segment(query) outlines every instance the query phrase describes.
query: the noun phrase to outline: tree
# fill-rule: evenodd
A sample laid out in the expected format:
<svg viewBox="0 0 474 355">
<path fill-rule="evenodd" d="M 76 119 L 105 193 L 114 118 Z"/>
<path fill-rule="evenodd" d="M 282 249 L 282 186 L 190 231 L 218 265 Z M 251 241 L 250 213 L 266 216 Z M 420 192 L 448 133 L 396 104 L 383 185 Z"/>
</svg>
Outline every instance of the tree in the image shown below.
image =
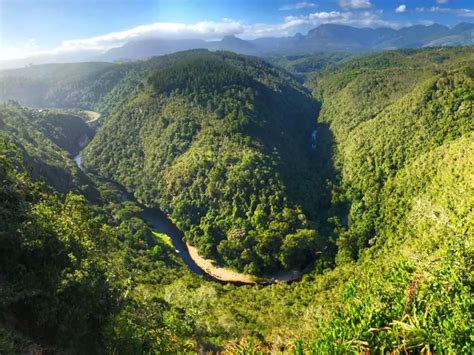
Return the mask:
<svg viewBox="0 0 474 355">
<path fill-rule="evenodd" d="M 295 233 L 286 235 L 281 248 L 279 258 L 283 266 L 287 269 L 304 268 L 310 260 L 314 259 L 316 248 L 316 242 L 317 234 L 315 230 L 301 229 Z"/>
</svg>

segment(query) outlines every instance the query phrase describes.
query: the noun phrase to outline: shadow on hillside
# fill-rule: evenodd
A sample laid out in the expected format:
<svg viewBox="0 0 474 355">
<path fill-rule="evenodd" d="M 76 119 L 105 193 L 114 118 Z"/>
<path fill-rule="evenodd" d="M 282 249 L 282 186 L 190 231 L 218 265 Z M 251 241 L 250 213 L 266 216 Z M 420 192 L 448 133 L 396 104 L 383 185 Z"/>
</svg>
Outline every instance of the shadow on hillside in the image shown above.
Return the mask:
<svg viewBox="0 0 474 355">
<path fill-rule="evenodd" d="M 335 147 L 334 136 L 330 128 L 328 123 L 319 123 L 316 125 L 317 133 L 317 140 L 312 159 L 312 169 L 315 175 L 315 179 L 319 187 L 320 187 L 319 192 L 315 197 L 313 205 L 316 213 L 327 216 L 328 213 L 333 213 L 332 209 L 334 208 L 331 202 L 333 186 L 338 186 L 338 175 L 334 160 L 335 152 Z"/>
<path fill-rule="evenodd" d="M 335 225 L 330 221 L 330 217 L 336 216 L 341 217 L 345 208 L 340 204 L 335 204 L 333 196 L 336 192 L 339 186 L 338 175 L 334 160 L 335 146 L 333 134 L 328 123 L 318 123 L 314 126 L 317 132 L 314 146 L 311 141 L 305 164 L 301 166 L 301 170 L 292 172 L 291 174 L 283 174 L 283 180 L 288 189 L 288 201 L 292 204 L 301 206 L 308 217 L 314 223 L 314 227 L 318 232 L 321 237 L 320 245 L 325 251 L 327 256 L 334 256 L 336 252 L 336 246 L 329 242 L 333 235 Z"/>
</svg>

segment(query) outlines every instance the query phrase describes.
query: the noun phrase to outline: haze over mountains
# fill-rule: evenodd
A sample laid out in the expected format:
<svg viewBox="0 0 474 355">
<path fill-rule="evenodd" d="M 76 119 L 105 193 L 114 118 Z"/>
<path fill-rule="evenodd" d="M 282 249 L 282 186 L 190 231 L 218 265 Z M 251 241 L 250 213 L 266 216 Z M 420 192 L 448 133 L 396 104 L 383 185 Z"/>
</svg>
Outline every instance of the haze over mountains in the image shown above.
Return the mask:
<svg viewBox="0 0 474 355">
<path fill-rule="evenodd" d="M 65 55 L 44 55 L 18 60 L 0 62 L 0 69 L 13 68 L 36 64 L 59 62 L 138 60 L 191 49 L 226 50 L 241 54 L 262 56 L 271 54 L 286 55 L 298 55 L 319 52 L 349 52 L 378 51 L 394 49 L 445 46 L 461 46 L 474 44 L 474 24 L 465 22 L 458 24 L 451 28 L 438 24 L 409 26 L 397 30 L 390 28 L 358 28 L 344 25 L 332 24 L 323 24 L 311 30 L 305 35 L 298 33 L 291 37 L 264 37 L 251 40 L 246 40 L 233 36 L 226 36 L 217 41 L 207 41 L 200 39 L 176 39 L 170 40 L 159 38 L 150 38 L 130 41 L 119 47 L 113 48 L 101 54 L 96 52 L 87 51 Z"/>
<path fill-rule="evenodd" d="M 421 25 L 416 25 L 396 30 L 389 28 L 357 28 L 349 26 L 334 24 L 327 24 L 321 25 L 311 30 L 305 35 L 298 33 L 292 37 L 270 37 L 251 40 L 244 40 L 234 36 L 226 36 L 221 41 L 187 40 L 175 40 L 149 39 L 129 42 L 121 47 L 111 49 L 101 56 L 100 60 L 111 61 L 133 59 L 142 59 L 190 49 L 226 50 L 242 54 L 253 55 L 275 54 L 292 55 L 331 51 L 373 51 L 403 48 L 416 48 L 432 46 L 454 46 L 474 44 L 474 23 L 461 23 L 451 28 L 437 24 L 427 26 Z"/>
<path fill-rule="evenodd" d="M 404 48 L 414 48 L 438 46 L 457 46 L 474 44 L 474 23 L 461 23 L 451 28 L 437 24 L 428 26 L 418 25 L 403 28 L 399 30 L 388 28 L 358 28 L 349 26 L 332 24 L 325 24 L 312 29 L 305 35 L 298 33 L 292 37 L 273 37 L 259 38 L 252 40 L 244 40 L 234 36 L 227 36 L 218 41 L 207 41 L 196 39 L 175 40 L 153 39 L 153 38 L 129 42 L 121 47 L 111 49 L 102 55 L 99 59 L 108 61 L 142 59 L 192 49 L 224 50 L 244 54 L 254 55 L 277 54 L 291 55 L 304 54 L 315 52 L 338 52 L 371 51 Z"/>
</svg>

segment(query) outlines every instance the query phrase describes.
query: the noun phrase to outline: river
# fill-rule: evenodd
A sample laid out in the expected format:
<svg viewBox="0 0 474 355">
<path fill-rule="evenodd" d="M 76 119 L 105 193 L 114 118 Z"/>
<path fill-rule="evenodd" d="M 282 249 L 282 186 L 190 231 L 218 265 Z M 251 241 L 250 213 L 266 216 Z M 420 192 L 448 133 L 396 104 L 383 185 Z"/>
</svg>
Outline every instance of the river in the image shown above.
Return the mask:
<svg viewBox="0 0 474 355">
<path fill-rule="evenodd" d="M 191 257 L 187 248 L 183 240 L 183 234 L 166 216 L 163 211 L 157 208 L 149 208 L 142 206 L 143 210 L 141 216 L 152 229 L 167 235 L 170 239 L 175 250 L 183 261 L 189 268 L 194 273 L 205 276 L 209 279 L 214 280 L 211 276 L 205 273 L 194 261 Z"/>
<path fill-rule="evenodd" d="M 196 274 L 200 275 L 209 281 L 218 282 L 224 284 L 230 283 L 240 285 L 256 284 L 258 282 L 249 280 L 249 275 L 241 274 L 240 278 L 238 277 L 239 273 L 232 271 L 228 269 L 215 266 L 213 268 L 218 277 L 213 277 L 212 272 L 208 272 L 202 269 L 191 256 L 188 248 L 183 239 L 183 234 L 166 215 L 165 213 L 158 208 L 153 208 L 147 207 L 136 201 L 134 197 L 118 184 L 114 182 L 112 183 L 123 192 L 123 199 L 132 201 L 138 204 L 142 210 L 140 217 L 155 231 L 167 235 L 170 239 L 174 249 L 179 256 L 191 271 Z M 73 158 L 79 168 L 84 171 L 81 158 L 80 153 Z M 220 275 L 227 272 L 233 274 L 233 278 L 228 278 Z M 199 262 L 206 260 L 198 257 Z M 204 261 L 208 263 L 210 261 Z M 267 281 L 266 283 L 271 283 Z"/>
<path fill-rule="evenodd" d="M 250 285 L 261 284 L 265 285 L 282 282 L 292 282 L 301 278 L 302 272 L 297 270 L 291 271 L 285 271 L 277 274 L 259 278 L 252 275 L 238 272 L 225 267 L 217 266 L 212 260 L 206 259 L 200 256 L 197 249 L 188 243 L 183 242 L 183 234 L 173 223 L 164 212 L 157 208 L 153 208 L 147 207 L 137 201 L 132 194 L 128 193 L 122 186 L 115 182 L 111 182 L 122 192 L 122 201 L 130 200 L 139 205 L 143 210 L 140 216 L 154 231 L 167 235 L 170 239 L 173 246 L 176 252 L 193 273 L 203 276 L 206 280 L 218 282 L 226 284 L 230 283 L 238 285 Z M 73 158 L 79 169 L 86 173 L 82 164 L 80 152 Z M 315 128 L 311 135 L 312 147 L 316 148 L 316 138 L 317 132 Z M 84 149 L 91 140 L 87 136 L 84 142 L 79 144 Z M 100 114 L 93 112 L 95 115 L 92 121 L 87 122 L 98 122 Z"/>
</svg>

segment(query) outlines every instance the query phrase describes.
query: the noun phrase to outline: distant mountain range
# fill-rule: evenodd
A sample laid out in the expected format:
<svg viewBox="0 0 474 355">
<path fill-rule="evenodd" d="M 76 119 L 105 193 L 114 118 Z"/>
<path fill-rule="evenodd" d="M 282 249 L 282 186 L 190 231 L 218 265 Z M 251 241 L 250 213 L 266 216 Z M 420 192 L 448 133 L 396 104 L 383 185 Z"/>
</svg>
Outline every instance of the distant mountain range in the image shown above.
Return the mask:
<svg viewBox="0 0 474 355">
<path fill-rule="evenodd" d="M 331 24 L 326 24 L 309 31 L 306 36 L 299 33 L 292 37 L 276 37 L 260 38 L 253 40 L 244 40 L 234 36 L 227 36 L 219 41 L 207 41 L 195 39 L 179 40 L 147 39 L 128 42 L 121 47 L 114 48 L 101 55 L 99 59 L 107 61 L 144 59 L 155 56 L 191 49 L 226 50 L 242 54 L 259 55 L 273 54 L 292 55 L 319 52 L 334 52 L 373 51 L 404 48 L 416 48 L 434 46 L 458 46 L 474 44 L 474 23 L 461 23 L 451 28 L 437 24 L 427 26 L 421 25 L 416 25 L 396 30 L 389 28 L 357 28 L 343 25 Z"/>
<path fill-rule="evenodd" d="M 299 55 L 320 52 L 352 52 L 379 51 L 393 49 L 444 46 L 459 46 L 474 45 L 474 23 L 461 23 L 451 28 L 437 24 L 427 26 L 423 25 L 415 25 L 396 30 L 389 28 L 357 28 L 343 25 L 331 24 L 325 24 L 311 30 L 305 35 L 298 33 L 291 37 L 269 37 L 250 40 L 244 40 L 234 36 L 227 36 L 218 41 L 206 41 L 199 39 L 187 39 L 171 40 L 152 38 L 131 41 L 120 47 L 113 48 L 102 54 L 90 51 L 71 54 L 53 55 L 44 55 L 11 61 L 0 61 L 0 69 L 23 67 L 32 64 L 57 63 L 62 62 L 107 61 L 139 60 L 191 49 L 225 50 L 241 54 L 261 56 L 270 55 Z"/>
</svg>

